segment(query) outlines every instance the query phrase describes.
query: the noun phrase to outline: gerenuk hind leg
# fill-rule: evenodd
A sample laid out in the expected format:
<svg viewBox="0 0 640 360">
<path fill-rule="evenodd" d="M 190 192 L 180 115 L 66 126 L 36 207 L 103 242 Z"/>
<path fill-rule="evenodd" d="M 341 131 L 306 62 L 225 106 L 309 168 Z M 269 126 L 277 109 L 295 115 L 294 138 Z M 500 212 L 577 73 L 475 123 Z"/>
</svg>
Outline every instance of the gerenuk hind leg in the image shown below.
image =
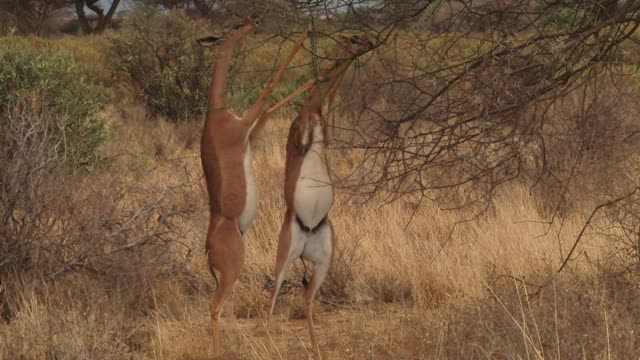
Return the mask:
<svg viewBox="0 0 640 360">
<path fill-rule="evenodd" d="M 222 352 L 220 328 L 218 323 L 220 312 L 226 300 L 231 293 L 234 286 L 240 275 L 244 261 L 244 241 L 240 233 L 236 222 L 225 218 L 212 219 L 207 238 L 208 259 L 210 266 L 219 272 L 218 282 L 218 286 L 211 300 L 210 307 L 213 330 L 213 338 L 214 354 L 217 355 Z"/>
<path fill-rule="evenodd" d="M 297 226 L 291 217 L 285 219 L 281 229 L 278 245 L 276 263 L 274 275 L 275 277 L 275 285 L 271 296 L 270 305 L 267 321 L 267 328 L 270 322 L 280 288 L 289 269 L 295 260 L 301 255 L 304 245 L 304 244 L 300 242 L 301 238 L 294 238 L 294 234 L 293 227 Z"/>
<path fill-rule="evenodd" d="M 313 319 L 313 301 L 318 290 L 324 281 L 330 267 L 333 250 L 333 230 L 330 224 L 326 223 L 318 230 L 316 234 L 309 235 L 302 256 L 305 260 L 310 260 L 313 264 L 313 272 L 310 281 L 305 290 L 303 297 L 305 311 L 311 339 L 314 351 L 314 356 L 317 360 L 321 358 L 318 341 L 315 333 Z"/>
</svg>

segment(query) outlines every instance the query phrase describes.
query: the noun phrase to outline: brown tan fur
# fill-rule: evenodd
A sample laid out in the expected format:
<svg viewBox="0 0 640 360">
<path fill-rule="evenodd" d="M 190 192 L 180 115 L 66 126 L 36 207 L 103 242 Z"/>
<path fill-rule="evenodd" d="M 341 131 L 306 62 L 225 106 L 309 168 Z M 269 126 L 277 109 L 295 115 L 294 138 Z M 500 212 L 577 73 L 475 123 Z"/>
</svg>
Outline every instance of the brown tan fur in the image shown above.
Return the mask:
<svg viewBox="0 0 640 360">
<path fill-rule="evenodd" d="M 215 277 L 214 269 L 220 273 L 218 286 L 211 301 L 211 316 L 213 328 L 214 354 L 221 353 L 221 343 L 218 319 L 221 308 L 238 278 L 244 264 L 244 241 L 239 229 L 238 220 L 246 206 L 246 181 L 244 165 L 244 156 L 249 146 L 249 137 L 263 108 L 287 66 L 307 36 L 306 31 L 296 42 L 294 47 L 273 78 L 255 103 L 243 118 L 239 119 L 227 109 L 227 97 L 226 90 L 227 76 L 233 52 L 253 30 L 255 19 L 249 17 L 234 31 L 227 33 L 219 55 L 214 65 L 206 118 L 201 139 L 201 159 L 209 196 L 210 212 L 210 219 L 205 247 L 210 268 Z M 200 39 L 201 44 L 209 43 L 210 39 Z"/>
<path fill-rule="evenodd" d="M 276 283 L 271 296 L 271 304 L 268 316 L 269 323 L 281 283 L 291 261 L 290 254 L 292 243 L 292 225 L 295 221 L 296 213 L 294 197 L 301 168 L 307 152 L 305 148 L 312 142 L 308 139 L 305 144 L 304 138 L 305 134 L 311 137 L 311 132 L 305 132 L 306 127 L 313 129 L 314 125 L 318 123 L 322 125 L 326 140 L 326 125 L 322 113 L 322 102 L 326 96 L 332 97 L 344 73 L 356 57 L 371 49 L 371 43 L 365 37 L 355 36 L 344 40 L 343 59 L 335 62 L 314 84 L 310 93 L 298 116 L 291 125 L 286 148 L 287 155 L 286 159 L 284 197 L 286 206 L 286 211 L 279 238 L 275 270 Z M 320 277 L 316 276 L 316 264 L 314 264 L 314 272 L 303 296 L 310 335 L 314 350 L 315 357 L 320 357 L 318 342 L 314 332 L 312 306 L 313 299 L 326 274 L 324 272 Z M 331 223 L 326 219 L 331 233 L 331 257 L 335 246 L 335 237 Z"/>
</svg>

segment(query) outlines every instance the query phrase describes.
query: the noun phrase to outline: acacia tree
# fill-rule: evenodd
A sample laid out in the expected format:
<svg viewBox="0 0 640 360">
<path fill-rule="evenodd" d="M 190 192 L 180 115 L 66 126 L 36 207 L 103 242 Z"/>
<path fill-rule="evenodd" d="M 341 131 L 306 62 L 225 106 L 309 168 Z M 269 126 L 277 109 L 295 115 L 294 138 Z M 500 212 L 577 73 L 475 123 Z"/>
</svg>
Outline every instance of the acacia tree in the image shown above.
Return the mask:
<svg viewBox="0 0 640 360">
<path fill-rule="evenodd" d="M 46 22 L 54 12 L 68 6 L 68 0 L 6 0 L 0 3 L 0 11 L 6 12 L 15 16 L 18 29 L 22 32 L 27 33 L 34 33 L 42 36 Z"/>
<path fill-rule="evenodd" d="M 218 0 L 135 0 L 138 2 L 143 4 L 155 6 L 159 6 L 166 9 L 187 9 L 192 8 L 198 11 L 201 16 L 207 16 L 216 8 L 222 6 Z"/>
<path fill-rule="evenodd" d="M 59 10 L 69 8 L 73 8 L 78 18 L 82 30 L 84 34 L 101 33 L 109 26 L 116 11 L 122 0 L 113 0 L 107 10 L 103 9 L 98 0 L 6 0 L 0 3 L 0 11 L 4 11 L 15 16 L 18 27 L 21 32 L 28 33 L 33 33 L 44 36 L 45 24 L 54 13 Z M 85 9 L 89 9 L 94 14 L 95 22 L 87 15 Z"/>
<path fill-rule="evenodd" d="M 595 226 L 597 219 L 636 199 L 640 189 L 640 124 L 634 116 L 640 109 L 639 84 L 631 79 L 638 71 L 640 2 L 636 0 L 611 1 L 607 0 L 415 0 L 377 1 L 340 0 L 271 2 L 268 6 L 295 9 L 293 20 L 314 27 L 313 35 L 336 39 L 339 33 L 350 31 L 366 33 L 377 45 L 372 52 L 362 57 L 342 86 L 342 103 L 334 110 L 341 116 L 336 125 L 336 143 L 362 156 L 350 174 L 341 174 L 340 184 L 354 193 L 368 197 L 383 196 L 388 201 L 410 197 L 418 206 L 427 200 L 445 209 L 462 209 L 473 218 L 490 207 L 494 196 L 506 183 L 525 182 L 539 200 L 541 215 L 550 222 L 561 221 L 564 213 L 572 208 L 591 206 L 594 215 L 587 219 L 585 229 Z M 637 216 L 627 216 L 623 227 L 640 233 L 640 221 Z M 565 264 L 574 252 L 575 247 L 559 250 Z"/>
<path fill-rule="evenodd" d="M 638 86 L 629 82 L 629 73 L 638 69 L 634 55 L 639 51 L 636 31 L 640 23 L 640 2 L 635 0 L 327 0 L 273 1 L 253 5 L 249 10 L 267 17 L 286 12 L 292 15 L 287 20 L 313 27 L 311 51 L 315 51 L 313 38 L 322 37 L 337 39 L 340 32 L 355 31 L 367 34 L 377 45 L 371 53 L 362 57 L 350 81 L 343 81 L 341 113 L 337 142 L 362 154 L 361 162 L 351 175 L 342 177 L 342 185 L 361 195 L 383 194 L 390 201 L 413 194 L 420 200 L 432 199 L 445 208 L 469 208 L 478 213 L 486 209 L 501 185 L 515 181 L 526 181 L 543 199 L 544 214 L 550 221 L 566 210 L 569 193 L 587 191 L 594 201 L 614 198 L 639 184 L 632 176 L 618 176 L 613 181 L 613 173 L 623 174 L 631 159 L 638 159 L 640 152 L 626 134 L 640 134 L 640 124 L 626 114 L 638 104 L 634 96 Z M 599 191 L 614 181 L 619 188 L 614 194 Z M 600 171 L 610 176 L 593 176 Z M 321 52 L 314 52 L 317 57 L 327 56 Z"/>
<path fill-rule="evenodd" d="M 69 0 L 75 9 L 79 22 L 84 34 L 101 33 L 109 26 L 114 15 L 120 3 L 120 0 L 112 0 L 111 4 L 106 12 L 100 5 L 98 0 Z M 92 11 L 97 16 L 97 20 L 93 26 L 87 16 L 85 11 L 85 7 Z"/>
<path fill-rule="evenodd" d="M 359 21 L 357 27 L 377 40 L 379 46 L 358 72 L 358 78 L 346 82 L 344 110 L 349 110 L 354 121 L 348 126 L 358 135 L 342 139 L 344 143 L 362 150 L 364 154 L 360 169 L 353 178 L 356 191 L 367 194 L 385 192 L 390 200 L 409 194 L 446 200 L 451 207 L 486 205 L 500 184 L 529 175 L 542 179 L 553 178 L 563 185 L 593 165 L 595 153 L 601 156 L 619 143 L 617 131 L 627 132 L 636 125 L 623 118 L 604 126 L 602 115 L 604 97 L 617 97 L 601 93 L 604 87 L 623 96 L 625 76 L 616 76 L 624 65 L 633 65 L 632 59 L 624 55 L 623 43 L 630 47 L 639 23 L 639 8 L 633 0 L 600 7 L 604 1 L 539 1 L 517 0 L 499 2 L 462 0 L 458 1 L 441 1 L 381 2 L 367 13 L 353 6 L 353 17 L 377 16 L 378 23 L 370 27 L 371 21 Z M 571 141 L 558 139 L 561 127 Z M 533 157 L 533 174 L 524 171 Z M 385 12 L 386 6 L 393 6 L 394 12 Z"/>
</svg>

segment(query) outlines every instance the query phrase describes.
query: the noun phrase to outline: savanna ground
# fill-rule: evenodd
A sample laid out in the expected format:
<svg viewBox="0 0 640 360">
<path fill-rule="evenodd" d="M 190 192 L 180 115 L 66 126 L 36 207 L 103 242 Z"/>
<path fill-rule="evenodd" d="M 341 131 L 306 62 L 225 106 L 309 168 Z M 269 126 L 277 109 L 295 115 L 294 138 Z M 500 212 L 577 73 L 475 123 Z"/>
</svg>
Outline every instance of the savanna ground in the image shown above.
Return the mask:
<svg viewBox="0 0 640 360">
<path fill-rule="evenodd" d="M 110 34 L 94 37 L 92 47 L 75 38 L 47 40 L 9 36 L 1 41 L 35 49 L 57 48 L 69 52 L 107 100 L 97 114 L 108 130 L 91 156 L 60 154 L 37 142 L 65 143 L 53 134 L 65 126 L 34 92 L 22 92 L 6 102 L 3 147 L 20 156 L 3 154 L 3 213 L 6 229 L 0 233 L 4 254 L 0 292 L 0 357 L 8 359 L 142 358 L 199 359 L 212 358 L 209 300 L 216 286 L 207 269 L 203 248 L 208 222 L 207 198 L 199 158 L 200 116 L 177 122 L 159 114 L 167 105 L 157 101 L 146 106 L 122 74 L 105 65 Z M 316 326 L 324 359 L 608 358 L 633 359 L 640 358 L 640 293 L 637 238 L 605 224 L 598 230 L 588 227 L 565 270 L 557 272 L 600 198 L 579 190 L 569 193 L 561 219 L 550 219 L 544 196 L 533 191 L 530 181 L 514 181 L 501 187 L 481 214 L 445 209 L 441 204 L 408 195 L 388 204 L 382 193 L 366 200 L 353 194 L 350 188 L 339 189 L 330 216 L 339 240 L 333 268 L 316 301 Z M 270 332 L 265 329 L 265 316 L 279 230 L 284 210 L 282 196 L 286 135 L 297 108 L 291 105 L 274 116 L 253 148 L 255 173 L 259 194 L 259 214 L 247 234 L 247 254 L 244 272 L 223 312 L 222 323 L 225 358 L 254 359 L 297 359 L 311 357 L 310 342 L 300 302 L 303 268 L 299 262 L 289 274 L 289 286 L 279 300 Z M 357 168 L 359 152 L 342 148 L 328 152 L 332 168 L 338 179 Z M 257 86 L 241 68 L 233 92 L 236 109 L 250 96 L 244 92 Z M 279 97 L 303 81 L 301 69 L 288 72 Z M 608 183 L 612 175 L 595 166 L 594 183 Z M 625 118 L 632 122 L 638 108 L 630 104 Z"/>
</svg>

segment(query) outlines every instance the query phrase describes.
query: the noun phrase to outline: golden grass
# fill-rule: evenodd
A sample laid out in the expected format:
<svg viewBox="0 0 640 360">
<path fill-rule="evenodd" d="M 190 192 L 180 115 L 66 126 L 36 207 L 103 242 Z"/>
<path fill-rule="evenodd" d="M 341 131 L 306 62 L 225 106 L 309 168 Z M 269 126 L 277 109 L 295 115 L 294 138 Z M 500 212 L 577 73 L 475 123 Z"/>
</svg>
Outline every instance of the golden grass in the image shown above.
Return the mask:
<svg viewBox="0 0 640 360">
<path fill-rule="evenodd" d="M 494 281 L 501 275 L 530 279 L 558 266 L 560 259 L 559 244 L 565 251 L 581 227 L 579 215 L 565 221 L 562 230 L 539 222 L 535 204 L 526 187 L 513 185 L 501 193 L 491 210 L 477 220 L 460 224 L 448 239 L 453 225 L 462 218 L 457 214 L 440 210 L 425 202 L 409 222 L 415 204 L 409 199 L 383 206 L 374 200 L 361 205 L 341 191 L 330 216 L 339 240 L 342 262 L 335 266 L 341 272 L 350 271 L 346 293 L 348 301 L 336 306 L 329 293 L 322 294 L 317 304 L 317 326 L 324 357 L 328 359 L 363 358 L 455 358 L 455 334 L 448 328 L 470 320 L 458 320 L 474 302 L 513 296 L 515 290 L 523 291 L 518 282 L 495 290 Z M 129 111 L 123 118 L 111 121 L 112 139 L 102 148 L 106 155 L 120 155 L 115 166 L 128 169 L 159 167 L 153 174 L 155 182 L 171 181 L 177 168 L 200 180 L 201 187 L 189 187 L 185 191 L 198 193 L 185 198 L 199 198 L 195 213 L 184 222 L 185 242 L 197 252 L 186 268 L 191 278 L 155 278 L 145 291 L 142 309 L 127 309 L 125 300 L 112 297 L 109 290 L 88 278 L 72 276 L 37 291 L 28 281 L 14 296 L 15 316 L 9 323 L 0 323 L 0 356 L 11 359 L 16 352 L 27 358 L 120 358 L 203 359 L 211 356 L 208 304 L 213 282 L 206 268 L 203 247 L 207 221 L 204 186 L 201 175 L 197 142 L 192 139 L 198 131 L 198 125 L 175 125 L 160 121 L 143 121 L 142 114 Z M 265 330 L 264 318 L 268 292 L 263 286 L 273 267 L 279 227 L 284 209 L 281 197 L 285 156 L 284 144 L 292 113 L 284 112 L 274 117 L 260 140 L 254 144 L 254 163 L 260 197 L 258 216 L 247 235 L 247 259 L 243 275 L 223 313 L 224 344 L 229 354 L 241 359 L 300 359 L 311 355 L 305 321 L 300 317 L 299 292 L 281 296 L 270 333 Z M 531 345 L 504 357 L 511 358 L 526 357 L 526 349 L 541 347 L 531 323 L 520 324 L 522 316 L 509 307 L 501 306 L 487 317 L 496 318 L 496 313 L 507 316 L 504 323 L 514 323 Z M 520 301 L 520 309 L 546 319 L 554 314 L 535 312 L 539 304 Z M 348 163 L 334 158 L 335 170 L 340 173 L 348 170 Z M 589 249 L 590 257 L 597 257 L 601 250 L 596 241 Z M 582 275 L 593 272 L 589 266 L 574 266 Z M 293 280 L 300 279 L 302 269 L 298 268 L 290 274 Z M 543 358 L 532 350 L 528 358 Z M 585 293 L 592 294 L 594 289 L 584 288 Z M 331 275 L 324 287 L 331 287 Z"/>
<path fill-rule="evenodd" d="M 459 223 L 465 215 L 440 210 L 432 203 L 424 201 L 414 215 L 416 200 L 408 198 L 386 205 L 375 199 L 363 204 L 340 190 L 330 216 L 338 237 L 338 259 L 318 298 L 316 320 L 324 359 L 536 358 L 591 358 L 611 354 L 639 358 L 640 341 L 633 322 L 640 319 L 638 287 L 605 279 L 593 262 L 609 254 L 604 240 L 596 237 L 583 241 L 569 272 L 561 275 L 540 297 L 530 301 L 520 280 L 539 285 L 560 263 L 581 227 L 586 215 L 578 211 L 552 227 L 540 221 L 537 205 L 525 184 L 514 184 L 502 189 L 489 211 L 476 220 Z M 185 202 L 197 210 L 179 224 L 185 244 L 194 249 L 194 255 L 180 275 L 156 277 L 134 289 L 109 287 L 87 274 L 73 274 L 42 287 L 37 279 L 16 277 L 10 287 L 0 283 L 0 295 L 10 299 L 11 321 L 0 321 L 0 358 L 69 358 L 204 359 L 212 356 L 208 305 L 214 286 L 206 265 L 203 248 L 208 218 L 205 189 L 199 161 L 199 122 L 174 124 L 160 120 L 150 121 L 144 109 L 132 107 L 123 111 L 109 109 L 111 139 L 101 148 L 104 155 L 117 157 L 112 168 L 134 186 L 141 180 L 157 184 L 174 184 L 186 178 L 197 182 L 174 197 L 177 209 Z M 244 272 L 223 312 L 222 327 L 228 358 L 251 359 L 297 359 L 310 357 L 310 342 L 299 302 L 300 289 L 280 297 L 270 333 L 263 326 L 269 292 L 263 287 L 273 268 L 278 235 L 284 210 L 282 196 L 286 133 L 295 113 L 286 109 L 274 116 L 259 140 L 253 144 L 255 173 L 259 192 L 259 213 L 247 235 L 247 257 Z M 91 75 L 104 85 L 110 80 L 103 52 L 81 45 L 85 39 L 60 40 L 60 46 L 70 48 L 82 63 L 100 64 Z M 289 50 L 267 42 L 245 60 L 249 67 L 266 70 L 276 67 L 269 60 Z M 346 174 L 355 161 L 331 151 L 334 172 Z M 307 67 L 286 72 L 283 86 L 310 75 Z M 252 87 L 250 74 L 239 74 L 235 81 Z M 303 273 L 300 264 L 289 274 L 292 281 L 298 281 Z M 421 54 L 405 53 L 408 63 Z M 302 65 L 307 59 L 303 55 L 293 65 Z M 434 39 L 435 48 L 445 39 Z M 344 284 L 348 287 L 335 299 Z"/>
</svg>

